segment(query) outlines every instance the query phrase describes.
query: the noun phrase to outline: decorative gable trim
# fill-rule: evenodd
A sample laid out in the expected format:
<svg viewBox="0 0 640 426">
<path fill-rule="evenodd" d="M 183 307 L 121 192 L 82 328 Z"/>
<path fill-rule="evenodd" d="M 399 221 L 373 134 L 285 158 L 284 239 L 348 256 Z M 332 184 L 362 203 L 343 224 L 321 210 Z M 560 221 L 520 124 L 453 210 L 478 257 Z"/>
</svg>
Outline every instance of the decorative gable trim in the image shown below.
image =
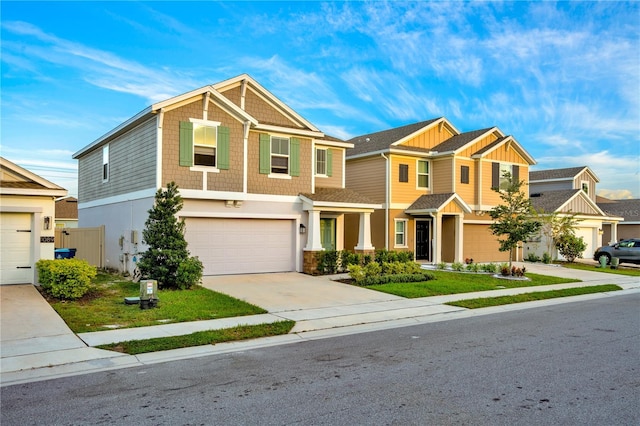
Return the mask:
<svg viewBox="0 0 640 426">
<path fill-rule="evenodd" d="M 432 128 L 437 126 L 441 130 L 444 126 L 450 132 L 454 135 L 461 134 L 445 117 L 441 117 L 414 132 L 392 143 L 390 146 L 396 146 L 401 145 L 406 142 L 412 139 L 418 135 Z"/>
<path fill-rule="evenodd" d="M 471 156 L 472 159 L 480 159 L 487 156 L 492 152 L 496 150 L 504 145 L 508 145 L 512 147 L 529 165 L 533 165 L 537 164 L 535 160 L 512 136 L 505 136 L 501 139 L 499 139 L 493 143 L 480 150 Z"/>
</svg>

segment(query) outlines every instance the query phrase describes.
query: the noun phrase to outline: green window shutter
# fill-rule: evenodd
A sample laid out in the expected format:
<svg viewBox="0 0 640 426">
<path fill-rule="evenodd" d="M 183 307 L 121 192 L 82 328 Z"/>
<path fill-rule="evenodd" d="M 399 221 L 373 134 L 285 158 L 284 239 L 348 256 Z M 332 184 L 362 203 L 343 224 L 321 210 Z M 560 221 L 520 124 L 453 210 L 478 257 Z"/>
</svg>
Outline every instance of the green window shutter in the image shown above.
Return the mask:
<svg viewBox="0 0 640 426">
<path fill-rule="evenodd" d="M 300 176 L 300 142 L 298 138 L 291 138 L 290 143 L 290 176 Z"/>
<path fill-rule="evenodd" d="M 270 148 L 270 136 L 267 134 L 259 134 L 259 174 L 269 174 L 271 169 L 271 163 L 270 159 L 271 155 Z"/>
<path fill-rule="evenodd" d="M 331 177 L 332 175 L 332 151 L 331 149 L 327 149 L 326 152 L 326 172 L 327 176 Z"/>
<path fill-rule="evenodd" d="M 218 169 L 227 170 L 230 168 L 229 154 L 230 134 L 230 130 L 228 127 L 218 126 L 217 152 L 217 165 Z"/>
<path fill-rule="evenodd" d="M 193 165 L 193 123 L 189 122 L 180 122 L 179 141 L 179 165 L 189 167 Z"/>
</svg>

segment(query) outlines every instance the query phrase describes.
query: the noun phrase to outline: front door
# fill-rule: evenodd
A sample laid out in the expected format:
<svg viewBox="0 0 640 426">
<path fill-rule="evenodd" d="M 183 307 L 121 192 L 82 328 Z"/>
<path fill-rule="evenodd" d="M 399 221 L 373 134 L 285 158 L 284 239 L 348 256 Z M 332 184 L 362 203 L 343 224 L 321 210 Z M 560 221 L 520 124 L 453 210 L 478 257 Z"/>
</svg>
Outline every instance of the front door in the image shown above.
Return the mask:
<svg viewBox="0 0 640 426">
<path fill-rule="evenodd" d="M 416 220 L 416 233 L 415 252 L 417 260 L 424 260 L 431 261 L 431 243 L 430 226 L 431 222 L 427 220 Z"/>
<path fill-rule="evenodd" d="M 320 218 L 320 228 L 321 244 L 324 249 L 328 251 L 336 250 L 336 218 Z"/>
</svg>

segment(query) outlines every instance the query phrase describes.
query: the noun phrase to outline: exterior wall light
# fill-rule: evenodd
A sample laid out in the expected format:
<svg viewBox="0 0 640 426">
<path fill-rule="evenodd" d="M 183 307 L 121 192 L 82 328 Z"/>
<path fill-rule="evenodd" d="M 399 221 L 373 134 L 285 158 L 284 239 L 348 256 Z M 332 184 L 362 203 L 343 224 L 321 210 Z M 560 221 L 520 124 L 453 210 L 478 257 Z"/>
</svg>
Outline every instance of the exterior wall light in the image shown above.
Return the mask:
<svg viewBox="0 0 640 426">
<path fill-rule="evenodd" d="M 304 224 L 300 224 L 299 229 L 299 233 L 302 234 L 306 234 L 306 226 Z"/>
</svg>

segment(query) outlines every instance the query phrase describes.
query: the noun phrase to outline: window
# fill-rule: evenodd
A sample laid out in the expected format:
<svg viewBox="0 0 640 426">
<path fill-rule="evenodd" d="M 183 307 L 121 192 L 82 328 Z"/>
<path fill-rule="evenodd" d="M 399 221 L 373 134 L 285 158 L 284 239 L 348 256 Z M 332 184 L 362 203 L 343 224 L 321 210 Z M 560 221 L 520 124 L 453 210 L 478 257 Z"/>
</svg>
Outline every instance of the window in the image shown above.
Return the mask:
<svg viewBox="0 0 640 426">
<path fill-rule="evenodd" d="M 102 150 L 103 156 L 102 177 L 103 182 L 107 182 L 109 179 L 110 170 L 109 169 L 109 145 L 105 145 Z"/>
<path fill-rule="evenodd" d="M 403 219 L 399 220 L 395 220 L 395 247 L 406 247 L 407 243 L 406 242 L 406 236 L 407 220 Z"/>
<path fill-rule="evenodd" d="M 418 188 L 429 188 L 429 165 L 428 161 L 422 160 L 418 160 L 417 165 L 417 184 Z"/>
<path fill-rule="evenodd" d="M 581 188 L 588 196 L 589 192 L 589 182 L 587 181 L 582 181 L 581 184 Z"/>
<path fill-rule="evenodd" d="M 216 167 L 217 135 L 217 126 L 208 126 L 194 123 L 193 130 L 194 153 L 193 158 L 193 165 L 198 166 L 205 166 Z"/>
<path fill-rule="evenodd" d="M 399 164 L 399 182 L 408 182 L 409 180 L 409 166 L 406 164 Z"/>
<path fill-rule="evenodd" d="M 316 151 L 316 174 L 326 176 L 327 174 L 327 149 L 317 148 Z"/>
<path fill-rule="evenodd" d="M 271 173 L 288 174 L 289 172 L 289 139 L 280 137 L 271 137 Z"/>
<path fill-rule="evenodd" d="M 509 179 L 505 178 L 504 174 L 508 172 L 510 175 L 512 180 L 515 181 L 519 180 L 519 166 L 502 163 L 492 163 L 492 188 L 497 188 L 500 190 L 506 190 L 508 187 L 510 182 Z"/>
<path fill-rule="evenodd" d="M 464 184 L 469 184 L 469 178 L 470 180 L 469 174 L 469 170 L 470 172 L 469 166 L 463 166 L 465 165 L 461 166 L 461 171 L 460 176 L 461 181 L 460 182 Z"/>
</svg>

